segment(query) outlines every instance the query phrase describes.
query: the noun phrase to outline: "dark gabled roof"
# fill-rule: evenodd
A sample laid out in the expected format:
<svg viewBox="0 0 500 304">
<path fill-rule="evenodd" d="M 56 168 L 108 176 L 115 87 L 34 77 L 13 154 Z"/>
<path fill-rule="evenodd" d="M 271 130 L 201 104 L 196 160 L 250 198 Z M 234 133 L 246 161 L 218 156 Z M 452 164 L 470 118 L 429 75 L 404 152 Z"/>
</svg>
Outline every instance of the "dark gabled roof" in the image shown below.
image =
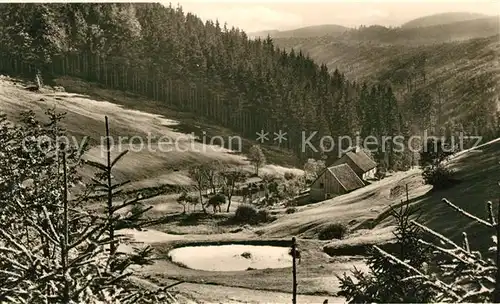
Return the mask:
<svg viewBox="0 0 500 304">
<path fill-rule="evenodd" d="M 348 164 L 342 164 L 330 167 L 329 166 L 328 170 L 338 181 L 345 191 L 351 191 L 366 186 L 363 182 L 352 169 Z"/>
<path fill-rule="evenodd" d="M 345 154 L 348 157 L 352 160 L 354 164 L 360 168 L 363 172 L 367 172 L 371 170 L 377 166 L 376 162 L 374 161 L 369 157 L 361 150 L 357 151 L 359 152 L 352 152 L 352 151 Z"/>
</svg>

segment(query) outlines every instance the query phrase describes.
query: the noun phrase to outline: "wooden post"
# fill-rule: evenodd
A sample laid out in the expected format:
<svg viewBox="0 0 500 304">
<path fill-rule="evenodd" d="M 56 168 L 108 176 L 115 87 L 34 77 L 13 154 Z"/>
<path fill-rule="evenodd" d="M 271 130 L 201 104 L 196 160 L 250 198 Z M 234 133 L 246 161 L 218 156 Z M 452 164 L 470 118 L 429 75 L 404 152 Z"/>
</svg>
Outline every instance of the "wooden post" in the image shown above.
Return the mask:
<svg viewBox="0 0 500 304">
<path fill-rule="evenodd" d="M 62 154 L 63 172 L 63 186 L 64 190 L 63 197 L 63 233 L 64 237 L 62 241 L 61 252 L 61 260 L 62 270 L 65 275 L 68 269 L 68 254 L 69 250 L 68 245 L 69 236 L 68 219 L 68 192 L 67 169 L 67 161 L 66 157 L 65 144 L 62 145 L 63 150 Z M 64 286 L 63 287 L 63 302 L 68 303 L 70 299 L 70 294 L 69 296 L 70 288 L 69 290 L 70 283 L 64 274 L 63 279 Z"/>
<path fill-rule="evenodd" d="M 111 220 L 113 216 L 113 204 L 112 179 L 111 170 L 112 166 L 110 149 L 111 149 L 109 126 L 108 120 L 108 116 L 105 116 L 106 143 L 107 152 L 106 155 L 107 156 L 106 169 L 107 186 L 109 187 L 107 190 L 107 204 L 108 220 Z M 110 255 L 113 256 L 115 255 L 117 248 L 115 241 L 114 223 L 110 223 L 109 228 L 109 236 L 111 241 L 110 246 Z"/>
<path fill-rule="evenodd" d="M 292 239 L 292 250 L 293 270 L 293 292 L 292 290 L 293 295 L 292 300 L 292 304 L 296 304 L 297 302 L 296 295 L 297 297 L 297 291 L 296 272 L 296 240 L 294 236 Z"/>
<path fill-rule="evenodd" d="M 496 269 L 495 287 L 493 293 L 493 302 L 497 303 L 500 302 L 500 242 L 497 241 L 497 242 L 496 247 L 496 263 L 497 271 Z M 499 200 L 499 205 L 497 210 L 496 221 L 494 226 L 496 233 L 497 240 L 500 237 L 500 202 Z"/>
<path fill-rule="evenodd" d="M 405 185 L 406 195 L 406 202 L 409 202 L 409 195 L 408 188 L 408 184 Z"/>
</svg>

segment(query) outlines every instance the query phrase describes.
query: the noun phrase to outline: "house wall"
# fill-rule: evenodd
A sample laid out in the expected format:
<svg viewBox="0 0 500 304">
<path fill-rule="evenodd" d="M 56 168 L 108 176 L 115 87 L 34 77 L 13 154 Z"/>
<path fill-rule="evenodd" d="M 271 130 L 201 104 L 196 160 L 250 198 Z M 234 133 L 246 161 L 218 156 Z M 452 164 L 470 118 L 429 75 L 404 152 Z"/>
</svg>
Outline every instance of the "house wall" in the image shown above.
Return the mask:
<svg viewBox="0 0 500 304">
<path fill-rule="evenodd" d="M 331 172 L 327 170 L 310 186 L 310 196 L 311 200 L 316 201 L 322 201 L 328 198 L 328 196 L 333 197 L 344 193 L 345 192 L 339 183 L 331 173 Z M 323 184 L 323 187 L 320 185 Z"/>
<path fill-rule="evenodd" d="M 371 169 L 373 170 L 367 171 L 367 172 L 363 174 L 363 178 L 364 180 L 369 179 L 373 179 L 375 178 L 376 168 Z"/>
<path fill-rule="evenodd" d="M 310 191 L 309 193 L 303 194 L 293 198 L 292 205 L 295 206 L 302 206 L 311 203 L 311 198 Z"/>
</svg>

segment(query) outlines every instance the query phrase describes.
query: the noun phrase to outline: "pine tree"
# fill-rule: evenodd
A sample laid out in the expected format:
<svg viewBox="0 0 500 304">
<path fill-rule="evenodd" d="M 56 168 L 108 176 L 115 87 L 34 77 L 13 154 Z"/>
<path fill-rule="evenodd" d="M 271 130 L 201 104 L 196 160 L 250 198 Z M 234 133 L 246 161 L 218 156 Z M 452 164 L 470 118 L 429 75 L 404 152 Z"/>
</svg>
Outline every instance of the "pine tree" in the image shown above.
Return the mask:
<svg viewBox="0 0 500 304">
<path fill-rule="evenodd" d="M 406 272 L 405 277 L 398 278 L 402 286 L 413 285 L 422 286 L 421 290 L 433 295 L 428 301 L 437 302 L 463 303 L 500 302 L 500 245 L 498 241 L 500 237 L 500 206 L 495 212 L 491 201 L 487 203 L 488 219 L 484 220 L 470 213 L 444 198 L 442 202 L 458 213 L 483 227 L 487 228 L 491 236 L 492 243 L 488 253 L 473 251 L 470 246 L 467 234 L 464 231 L 462 244 L 458 244 L 442 234 L 431 229 L 420 223 L 417 218 L 406 222 L 411 228 L 421 232 L 415 239 L 417 248 L 413 248 L 410 252 L 430 248 L 429 262 L 426 267 L 418 267 L 410 261 L 398 257 L 396 253 L 390 253 L 374 246 L 375 253 L 372 258 L 380 258 L 392 266 L 385 269 L 384 275 L 389 277 L 400 274 L 400 271 Z M 343 294 L 353 301 L 365 302 L 373 300 L 372 294 L 385 294 L 393 285 L 381 284 L 362 273 L 356 271 L 354 276 L 360 280 L 355 284 L 350 277 L 344 276 L 341 280 Z M 486 257 L 493 252 L 493 258 Z"/>
<path fill-rule="evenodd" d="M 426 286 L 423 281 L 416 279 L 410 282 L 406 282 L 403 280 L 413 273 L 406 268 L 386 258 L 385 252 L 378 249 L 378 247 L 373 247 L 368 261 L 368 265 L 370 270 L 368 274 L 355 269 L 352 273 L 357 282 L 345 273 L 343 277 L 339 277 L 341 290 L 339 294 L 347 298 L 350 303 L 425 303 L 432 302 L 436 296 L 436 292 Z M 397 221 L 397 226 L 394 235 L 396 239 L 396 245 L 394 250 L 391 254 L 414 268 L 423 270 L 429 261 L 430 250 L 418 242 L 421 232 L 419 228 L 411 224 L 411 217 L 415 216 L 419 210 L 408 205 L 401 204 L 400 208 L 395 208 L 391 207 L 391 216 Z"/>
<path fill-rule="evenodd" d="M 22 126 L 12 126 L 3 117 L 0 124 L 1 160 L 4 179 L 0 182 L 1 219 L 0 232 L 1 251 L 0 260 L 0 302 L 5 303 L 96 303 L 146 303 L 150 301 L 169 301 L 162 289 L 155 291 L 146 290 L 134 283 L 128 266 L 148 264 L 151 248 L 137 248 L 133 254 L 113 253 L 105 250 L 109 245 L 123 242 L 123 238 L 115 234 L 113 240 L 108 233 L 116 224 L 117 218 L 109 219 L 87 209 L 89 204 L 99 203 L 100 199 L 92 186 L 81 187 L 83 180 L 79 169 L 83 164 L 82 149 L 59 141 L 64 131 L 58 123 L 62 116 L 49 111 L 50 123 L 45 125 L 37 121 L 33 112 L 25 113 Z"/>
<path fill-rule="evenodd" d="M 442 139 L 429 138 L 422 149 L 420 156 L 420 162 L 423 169 L 422 175 L 426 183 L 434 186 L 434 189 L 442 189 L 453 185 L 455 181 L 451 177 L 452 171 L 444 165 L 444 161 L 448 159 L 455 151 L 455 147 L 447 145 Z"/>
</svg>

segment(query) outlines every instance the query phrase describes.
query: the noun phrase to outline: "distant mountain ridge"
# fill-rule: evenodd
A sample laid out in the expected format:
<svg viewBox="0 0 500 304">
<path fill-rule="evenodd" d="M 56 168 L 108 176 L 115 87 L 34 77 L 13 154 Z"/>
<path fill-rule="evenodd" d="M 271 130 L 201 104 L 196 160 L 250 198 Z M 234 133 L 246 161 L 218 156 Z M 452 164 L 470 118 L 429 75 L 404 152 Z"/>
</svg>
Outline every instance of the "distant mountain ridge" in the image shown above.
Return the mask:
<svg viewBox="0 0 500 304">
<path fill-rule="evenodd" d="M 488 17 L 483 18 L 429 26 L 412 28 L 405 28 L 401 27 L 393 28 L 388 28 L 381 26 L 360 27 L 359 29 L 346 32 L 338 38 L 347 41 L 372 41 L 380 43 L 415 45 L 431 44 L 455 41 L 460 41 L 477 38 L 489 37 L 500 33 L 499 17 Z"/>
<path fill-rule="evenodd" d="M 495 16 L 477 13 L 463 12 L 447 12 L 420 17 L 409 21 L 394 29 L 409 30 L 417 30 L 421 28 L 444 26 L 450 26 L 453 24 L 460 26 L 465 25 L 469 22 L 475 25 L 487 22 L 491 24 L 499 21 L 500 15 Z M 297 28 L 297 29 L 281 31 L 276 29 L 253 32 L 248 33 L 249 38 L 265 38 L 269 36 L 272 38 L 310 38 L 328 36 L 336 37 L 353 31 L 355 29 L 337 24 L 324 24 Z M 371 28 L 388 28 L 380 25 L 372 25 Z"/>
<path fill-rule="evenodd" d="M 268 35 L 272 37 L 272 38 L 276 37 L 274 36 L 278 34 L 282 31 L 276 30 L 266 30 L 264 31 L 252 32 L 248 33 L 248 36 L 252 38 L 259 37 L 267 37 Z"/>
<path fill-rule="evenodd" d="M 254 38 L 260 37 L 263 38 L 267 37 L 268 35 L 272 38 L 304 38 L 311 37 L 332 36 L 336 36 L 341 34 L 349 30 L 350 28 L 343 26 L 335 24 L 325 24 L 323 25 L 308 26 L 296 29 L 283 31 L 275 30 L 271 30 L 249 33 L 248 36 Z"/>
<path fill-rule="evenodd" d="M 459 22 L 468 21 L 478 19 L 483 19 L 488 18 L 493 16 L 478 13 L 462 12 L 449 12 L 447 13 L 442 13 L 425 16 L 414 19 L 403 24 L 401 27 L 405 29 L 432 26 L 448 24 Z"/>
<path fill-rule="evenodd" d="M 300 37 L 274 38 L 275 43 L 280 47 L 289 48 L 303 48 L 309 51 L 313 48 L 321 52 L 318 48 L 335 43 L 348 44 L 346 45 L 361 43 L 372 43 L 380 45 L 410 45 L 415 46 L 456 41 L 462 41 L 470 39 L 488 37 L 500 34 L 500 19 L 496 17 L 483 18 L 431 26 L 412 28 L 401 28 L 403 27 L 390 28 L 378 25 L 366 26 L 361 26 L 356 29 L 350 29 L 337 35 L 324 36 L 318 37 Z"/>
</svg>

